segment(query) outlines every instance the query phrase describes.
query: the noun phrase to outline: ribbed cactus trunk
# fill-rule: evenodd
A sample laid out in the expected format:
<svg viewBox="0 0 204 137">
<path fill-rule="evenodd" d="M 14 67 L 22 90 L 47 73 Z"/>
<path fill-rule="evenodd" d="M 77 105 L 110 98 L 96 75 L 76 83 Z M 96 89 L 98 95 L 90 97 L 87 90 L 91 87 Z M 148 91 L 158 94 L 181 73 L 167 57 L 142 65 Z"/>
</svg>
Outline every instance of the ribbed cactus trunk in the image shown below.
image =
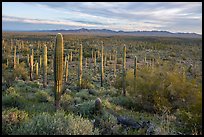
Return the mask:
<svg viewBox="0 0 204 137">
<path fill-rule="evenodd" d="M 13 58 L 14 62 L 14 64 L 13 62 L 14 66 L 14 70 L 16 67 L 16 45 L 14 48 L 14 60 Z"/>
<path fill-rule="evenodd" d="M 7 67 L 9 67 L 9 60 L 7 58 Z"/>
<path fill-rule="evenodd" d="M 94 71 L 96 74 L 96 50 L 94 53 Z"/>
<path fill-rule="evenodd" d="M 28 53 L 27 55 L 27 60 L 28 66 L 30 66 L 29 55 Z"/>
<path fill-rule="evenodd" d="M 126 78 L 125 80 L 126 74 L 126 46 L 124 46 L 123 49 L 123 66 L 122 64 L 123 69 L 122 72 L 123 70 L 122 77 L 122 85 L 123 91 L 123 95 L 126 96 Z"/>
<path fill-rule="evenodd" d="M 104 57 L 104 69 L 106 67 L 107 63 L 107 54 L 105 52 Z"/>
<path fill-rule="evenodd" d="M 134 62 L 134 91 L 136 91 L 136 86 L 137 72 L 137 57 L 135 55 Z"/>
<path fill-rule="evenodd" d="M 38 62 L 36 62 L 36 81 L 38 78 Z"/>
<path fill-rule="evenodd" d="M 19 55 L 17 55 L 17 64 L 19 64 Z"/>
<path fill-rule="evenodd" d="M 39 61 L 39 66 L 41 69 L 42 63 L 42 58 L 40 54 Z"/>
<path fill-rule="evenodd" d="M 103 47 L 103 43 L 102 41 L 101 52 L 101 63 L 100 67 L 101 73 L 101 87 L 103 87 L 104 77 L 104 69 L 103 66 L 104 68 L 103 61 L 103 54 L 104 48 Z"/>
<path fill-rule="evenodd" d="M 82 79 L 82 65 L 83 53 L 83 49 L 82 44 L 80 44 L 79 53 L 79 59 L 78 72 L 78 80 L 79 86 L 81 89 Z"/>
<path fill-rule="evenodd" d="M 117 59 L 117 51 L 115 51 L 115 55 L 114 66 L 114 77 L 116 77 L 116 71 Z"/>
<path fill-rule="evenodd" d="M 65 82 L 68 82 L 68 74 L 69 70 L 68 72 L 69 63 L 68 65 L 69 61 L 68 60 L 70 59 L 68 59 L 66 62 L 66 66 L 65 71 L 66 69 L 65 76 Z"/>
<path fill-rule="evenodd" d="M 93 54 L 93 48 L 92 51 L 92 61 L 94 57 L 93 58 L 94 54 L 93 56 L 94 52 Z"/>
<path fill-rule="evenodd" d="M 30 81 L 34 80 L 33 79 L 33 58 L 31 54 L 30 56 Z"/>
<path fill-rule="evenodd" d="M 47 47 L 48 46 L 44 45 L 43 52 L 43 87 L 46 88 L 47 86 Z"/>
<path fill-rule="evenodd" d="M 32 48 L 31 52 L 33 60 L 34 60 L 34 50 Z"/>
<path fill-rule="evenodd" d="M 71 50 L 70 57 L 70 62 L 72 62 L 72 52 Z"/>
<path fill-rule="evenodd" d="M 64 50 L 63 41 L 63 37 L 61 33 L 58 33 L 56 37 L 55 45 L 54 60 L 54 87 L 55 99 L 55 103 L 56 111 L 60 106 L 59 101 L 61 96 L 63 84 L 63 62 Z"/>
<path fill-rule="evenodd" d="M 87 58 L 85 58 L 85 66 L 87 69 Z"/>
</svg>

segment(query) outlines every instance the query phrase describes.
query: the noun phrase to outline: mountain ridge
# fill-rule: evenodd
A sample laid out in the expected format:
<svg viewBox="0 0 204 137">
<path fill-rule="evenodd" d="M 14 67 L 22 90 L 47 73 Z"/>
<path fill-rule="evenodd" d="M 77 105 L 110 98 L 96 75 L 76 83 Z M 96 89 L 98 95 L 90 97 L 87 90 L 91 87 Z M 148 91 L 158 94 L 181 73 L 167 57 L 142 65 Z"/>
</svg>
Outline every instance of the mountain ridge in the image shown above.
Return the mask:
<svg viewBox="0 0 204 137">
<path fill-rule="evenodd" d="M 148 31 L 123 31 L 121 30 L 117 31 L 106 29 L 90 29 L 82 28 L 80 29 L 74 29 L 76 30 L 70 29 L 68 30 L 66 29 L 47 30 L 39 30 L 23 31 L 24 32 L 43 32 L 56 33 L 73 34 L 87 34 L 110 35 L 121 35 L 138 36 L 150 36 L 167 37 L 176 37 L 193 38 L 202 38 L 202 36 L 201 34 L 193 33 L 175 32 L 175 33 L 167 31 L 160 31 L 156 30 Z"/>
</svg>

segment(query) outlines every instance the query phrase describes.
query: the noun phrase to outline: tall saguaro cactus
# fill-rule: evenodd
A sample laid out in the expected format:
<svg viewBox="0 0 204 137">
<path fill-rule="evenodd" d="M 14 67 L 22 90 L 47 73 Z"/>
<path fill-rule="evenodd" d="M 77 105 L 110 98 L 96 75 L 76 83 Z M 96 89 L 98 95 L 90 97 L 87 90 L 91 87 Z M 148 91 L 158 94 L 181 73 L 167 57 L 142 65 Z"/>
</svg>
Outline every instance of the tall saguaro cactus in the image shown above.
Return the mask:
<svg viewBox="0 0 204 137">
<path fill-rule="evenodd" d="M 16 45 L 14 48 L 14 70 L 16 67 Z"/>
<path fill-rule="evenodd" d="M 48 46 L 44 45 L 43 52 L 43 86 L 44 88 L 47 87 L 47 47 Z"/>
<path fill-rule="evenodd" d="M 94 53 L 94 70 L 96 73 L 96 50 Z"/>
<path fill-rule="evenodd" d="M 134 92 L 136 88 L 135 89 L 136 84 L 135 81 L 136 83 L 137 73 L 137 57 L 135 55 L 134 62 Z"/>
<path fill-rule="evenodd" d="M 82 65 L 83 53 L 83 49 L 82 44 L 80 44 L 79 53 L 79 60 L 78 73 L 78 78 L 79 86 L 81 89 L 82 77 Z"/>
<path fill-rule="evenodd" d="M 33 57 L 34 56 L 30 55 L 30 81 L 34 80 L 33 79 Z"/>
<path fill-rule="evenodd" d="M 69 81 L 68 80 L 68 70 L 69 64 L 68 65 L 69 61 L 69 60 L 68 58 L 66 62 L 65 75 L 65 82 Z"/>
<path fill-rule="evenodd" d="M 38 78 L 38 62 L 36 62 L 36 81 Z"/>
<path fill-rule="evenodd" d="M 61 33 L 58 33 L 56 37 L 55 45 L 54 60 L 54 88 L 55 98 L 55 102 L 56 110 L 58 109 L 60 105 L 59 102 L 61 96 L 63 83 L 63 62 L 64 50 L 63 41 L 63 37 Z"/>
<path fill-rule="evenodd" d="M 126 47 L 124 44 L 123 51 L 123 63 L 122 68 L 123 66 L 122 73 L 123 71 L 122 78 L 122 83 L 123 91 L 123 95 L 126 96 L 126 78 L 125 80 L 126 74 Z"/>
<path fill-rule="evenodd" d="M 117 59 L 117 51 L 115 51 L 115 56 L 114 69 L 114 77 L 116 77 L 116 71 Z"/>
<path fill-rule="evenodd" d="M 137 56 L 135 56 L 134 61 L 134 79 L 138 78 L 137 77 Z"/>
<path fill-rule="evenodd" d="M 100 69 L 101 67 L 100 71 L 101 69 L 101 87 L 103 87 L 104 75 L 104 70 L 103 66 L 104 68 L 103 61 L 103 54 L 104 48 L 103 47 L 103 43 L 102 41 L 101 52 L 101 64 Z"/>
<path fill-rule="evenodd" d="M 72 50 L 70 53 L 70 62 L 72 62 Z"/>
</svg>

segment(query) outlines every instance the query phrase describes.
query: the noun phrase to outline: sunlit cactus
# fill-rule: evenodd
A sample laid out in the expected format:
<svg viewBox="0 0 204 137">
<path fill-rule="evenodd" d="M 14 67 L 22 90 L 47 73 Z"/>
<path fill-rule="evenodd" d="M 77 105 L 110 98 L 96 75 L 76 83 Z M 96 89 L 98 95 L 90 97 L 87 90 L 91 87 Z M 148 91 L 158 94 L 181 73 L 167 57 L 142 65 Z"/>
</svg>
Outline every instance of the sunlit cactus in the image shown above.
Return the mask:
<svg viewBox="0 0 204 137">
<path fill-rule="evenodd" d="M 28 53 L 27 55 L 27 60 L 28 66 L 30 66 L 29 55 Z"/>
<path fill-rule="evenodd" d="M 125 80 L 126 74 L 126 47 L 124 44 L 123 51 L 123 56 L 122 69 L 123 74 L 122 75 L 122 83 L 123 91 L 123 95 L 126 96 L 126 78 Z"/>
<path fill-rule="evenodd" d="M 72 57 L 73 59 L 72 54 L 72 50 L 70 53 L 70 62 L 72 62 Z"/>
<path fill-rule="evenodd" d="M 114 63 L 114 77 L 116 77 L 116 71 L 117 59 L 117 51 L 115 51 L 115 56 L 114 60 L 115 58 Z"/>
<path fill-rule="evenodd" d="M 36 79 L 38 79 L 38 62 L 36 60 L 36 65 L 35 63 L 36 69 Z"/>
<path fill-rule="evenodd" d="M 17 64 L 19 64 L 19 55 L 17 55 Z"/>
<path fill-rule="evenodd" d="M 94 70 L 96 73 L 96 50 L 94 53 Z"/>
<path fill-rule="evenodd" d="M 47 87 L 47 47 L 48 46 L 44 45 L 43 52 L 43 86 L 44 88 Z"/>
<path fill-rule="evenodd" d="M 101 52 L 101 63 L 100 67 L 101 73 L 101 87 L 103 87 L 104 77 L 104 69 L 103 66 L 104 68 L 103 61 L 103 54 L 104 48 L 103 47 L 103 43 L 102 41 Z"/>
<path fill-rule="evenodd" d="M 30 56 L 30 81 L 34 80 L 33 79 L 33 58 L 31 54 Z"/>
<path fill-rule="evenodd" d="M 13 61 L 14 59 L 13 63 L 14 61 L 13 66 L 14 64 L 14 70 L 16 67 L 16 45 L 14 48 L 14 56 Z"/>
<path fill-rule="evenodd" d="M 82 65 L 83 53 L 83 49 L 82 44 L 80 44 L 79 53 L 79 59 L 78 72 L 78 80 L 79 86 L 81 89 L 82 79 Z"/>
<path fill-rule="evenodd" d="M 69 64 L 68 58 L 66 62 L 65 75 L 65 82 L 69 81 L 68 80 L 68 75 L 69 69 L 68 71 L 69 67 L 68 69 L 69 65 L 68 62 Z"/>
<path fill-rule="evenodd" d="M 54 60 L 54 87 L 55 99 L 55 103 L 56 111 L 60 106 L 59 101 L 62 93 L 63 81 L 63 62 L 64 50 L 63 41 L 63 37 L 61 33 L 58 33 L 56 37 L 55 45 Z"/>
</svg>

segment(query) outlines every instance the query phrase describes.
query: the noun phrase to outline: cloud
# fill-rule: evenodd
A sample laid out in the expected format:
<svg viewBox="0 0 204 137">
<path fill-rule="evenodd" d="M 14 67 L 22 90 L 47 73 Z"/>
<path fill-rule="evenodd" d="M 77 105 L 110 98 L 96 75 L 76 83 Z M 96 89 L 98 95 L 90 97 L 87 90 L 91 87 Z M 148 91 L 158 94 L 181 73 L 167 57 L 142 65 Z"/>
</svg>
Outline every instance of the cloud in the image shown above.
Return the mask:
<svg viewBox="0 0 204 137">
<path fill-rule="evenodd" d="M 37 20 L 39 18 L 34 19 L 27 17 L 22 19 L 14 18 L 18 16 L 14 15 L 12 19 L 8 17 L 3 17 L 3 21 L 18 21 L 35 24 L 45 24 L 62 25 L 79 27 L 96 28 L 103 28 L 115 30 L 149 30 L 164 29 L 182 31 L 182 32 L 189 31 L 194 32 L 201 33 L 202 25 L 202 2 L 24 2 L 23 5 L 28 4 L 40 9 L 44 9 L 48 13 L 52 14 L 53 20 L 48 19 L 45 15 L 45 19 Z"/>
</svg>

